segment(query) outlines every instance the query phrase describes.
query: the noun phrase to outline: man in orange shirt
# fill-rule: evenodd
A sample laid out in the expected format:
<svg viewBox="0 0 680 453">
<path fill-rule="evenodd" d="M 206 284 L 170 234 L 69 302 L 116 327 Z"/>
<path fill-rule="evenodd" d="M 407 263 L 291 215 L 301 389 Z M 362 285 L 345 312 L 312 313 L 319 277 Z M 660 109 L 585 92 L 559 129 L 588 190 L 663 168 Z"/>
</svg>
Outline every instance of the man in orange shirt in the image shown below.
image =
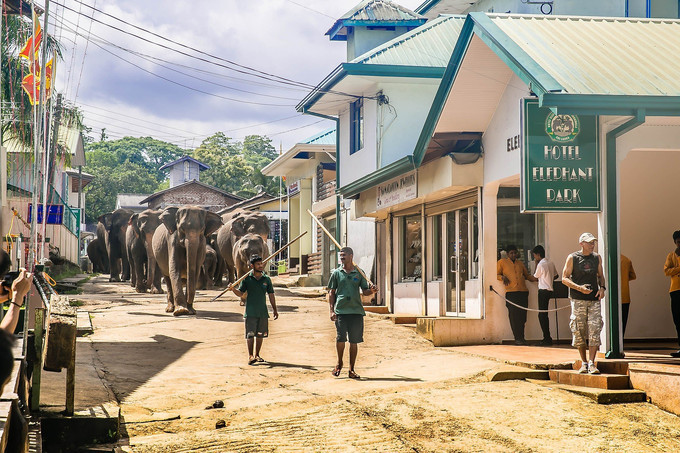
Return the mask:
<svg viewBox="0 0 680 453">
<path fill-rule="evenodd" d="M 506 288 L 506 306 L 508 310 L 509 319 L 516 345 L 526 345 L 524 334 L 525 325 L 527 317 L 526 310 L 511 304 L 510 301 L 524 308 L 528 308 L 528 290 L 525 283 L 525 279 L 536 283 L 537 278 L 533 277 L 528 271 L 523 262 L 517 260 L 518 254 L 517 246 L 512 245 L 507 246 L 507 258 L 500 259 L 497 264 L 497 277 L 499 281 L 502 281 Z"/>
<path fill-rule="evenodd" d="M 664 273 L 671 278 L 670 288 L 671 310 L 673 319 L 678 337 L 678 342 L 680 346 L 680 230 L 674 232 L 672 237 L 676 247 L 674 251 L 668 254 L 664 267 Z M 673 357 L 680 358 L 680 349 L 676 352 L 669 353 Z"/>
<path fill-rule="evenodd" d="M 625 337 L 625 333 L 631 300 L 630 293 L 629 282 L 636 279 L 636 275 L 631 260 L 627 257 L 621 254 L 621 269 L 620 273 L 621 277 L 621 306 L 623 334 Z"/>
</svg>

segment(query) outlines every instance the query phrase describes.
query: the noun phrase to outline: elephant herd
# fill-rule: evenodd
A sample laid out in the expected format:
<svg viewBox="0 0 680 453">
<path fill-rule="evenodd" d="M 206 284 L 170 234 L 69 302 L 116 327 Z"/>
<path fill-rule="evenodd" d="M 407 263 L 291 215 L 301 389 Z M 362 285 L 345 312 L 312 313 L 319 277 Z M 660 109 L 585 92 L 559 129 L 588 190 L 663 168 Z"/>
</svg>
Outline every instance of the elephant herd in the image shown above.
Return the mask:
<svg viewBox="0 0 680 453">
<path fill-rule="evenodd" d="M 161 279 L 163 275 L 167 291 L 167 303 L 166 312 L 172 312 L 176 316 L 196 313 L 193 304 L 196 290 L 216 286 L 222 286 L 223 276 L 227 275 L 227 284 L 232 283 L 248 271 L 250 257 L 255 254 L 266 257 L 269 253 L 266 241 L 270 233 L 269 222 L 265 214 L 244 210 L 235 210 L 222 216 L 197 206 L 181 206 L 155 210 L 148 209 L 138 214 L 124 208 L 99 216 L 96 237 L 88 246 L 87 252 L 95 272 L 110 273 L 109 281 L 116 282 L 129 280 L 137 292 L 162 294 Z"/>
</svg>

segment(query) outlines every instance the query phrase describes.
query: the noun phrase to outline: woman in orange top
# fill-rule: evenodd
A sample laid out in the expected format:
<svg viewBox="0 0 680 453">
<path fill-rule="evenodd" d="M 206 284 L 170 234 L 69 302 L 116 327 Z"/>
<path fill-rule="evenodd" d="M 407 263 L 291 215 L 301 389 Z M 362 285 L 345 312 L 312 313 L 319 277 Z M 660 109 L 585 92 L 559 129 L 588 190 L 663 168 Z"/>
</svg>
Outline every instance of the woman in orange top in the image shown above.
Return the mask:
<svg viewBox="0 0 680 453">
<path fill-rule="evenodd" d="M 673 232 L 673 240 L 677 248 L 667 256 L 664 266 L 664 271 L 665 275 L 671 277 L 670 291 L 671 309 L 673 319 L 678 337 L 678 343 L 680 347 L 680 230 Z M 671 356 L 680 358 L 680 350 L 670 353 Z"/>
</svg>

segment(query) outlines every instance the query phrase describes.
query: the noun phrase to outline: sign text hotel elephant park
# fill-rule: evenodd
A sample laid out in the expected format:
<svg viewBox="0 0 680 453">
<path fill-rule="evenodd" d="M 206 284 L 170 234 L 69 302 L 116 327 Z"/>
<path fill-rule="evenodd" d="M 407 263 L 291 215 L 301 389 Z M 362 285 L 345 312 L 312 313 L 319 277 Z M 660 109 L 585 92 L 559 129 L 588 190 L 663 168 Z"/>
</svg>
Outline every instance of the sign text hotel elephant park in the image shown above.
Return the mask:
<svg viewBox="0 0 680 453">
<path fill-rule="evenodd" d="M 600 176 L 597 116 L 554 114 L 549 108 L 540 108 L 536 99 L 524 99 L 522 107 L 522 130 L 523 136 L 521 178 L 521 212 L 557 212 L 562 211 L 591 212 L 600 211 Z"/>
</svg>

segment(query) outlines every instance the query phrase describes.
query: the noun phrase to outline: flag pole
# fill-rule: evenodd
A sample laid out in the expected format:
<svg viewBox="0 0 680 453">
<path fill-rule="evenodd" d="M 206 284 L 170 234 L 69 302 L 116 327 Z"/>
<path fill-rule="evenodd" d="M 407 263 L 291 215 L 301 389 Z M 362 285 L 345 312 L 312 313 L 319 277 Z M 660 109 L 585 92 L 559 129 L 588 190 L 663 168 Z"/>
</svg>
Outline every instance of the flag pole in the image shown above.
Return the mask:
<svg viewBox="0 0 680 453">
<path fill-rule="evenodd" d="M 308 232 L 306 230 L 291 241 L 272 254 L 262 261 L 265 264 L 278 254 L 280 253 L 302 237 L 304 235 Z M 249 275 L 249 272 L 247 272 L 238 279 L 238 280 L 231 284 L 224 290 L 219 294 L 209 301 L 213 302 L 244 280 L 247 275 Z"/>
</svg>

